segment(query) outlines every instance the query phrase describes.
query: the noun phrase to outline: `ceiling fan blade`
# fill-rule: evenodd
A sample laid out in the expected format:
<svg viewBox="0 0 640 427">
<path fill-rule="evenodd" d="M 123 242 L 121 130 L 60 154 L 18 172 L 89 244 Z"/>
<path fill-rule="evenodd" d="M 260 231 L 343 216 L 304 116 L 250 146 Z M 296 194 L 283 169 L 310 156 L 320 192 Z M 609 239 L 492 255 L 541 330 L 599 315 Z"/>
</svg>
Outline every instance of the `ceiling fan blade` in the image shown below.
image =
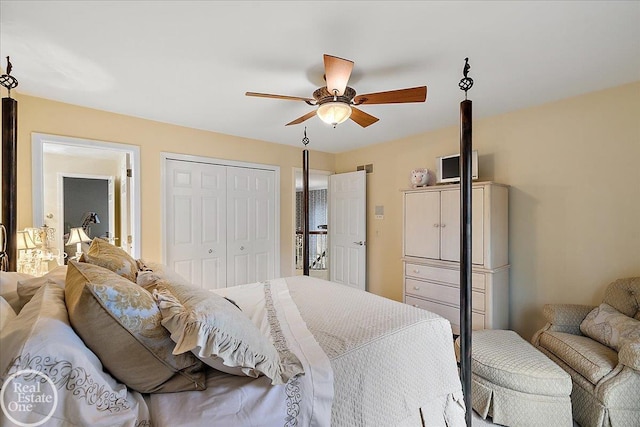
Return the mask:
<svg viewBox="0 0 640 427">
<path fill-rule="evenodd" d="M 259 97 L 279 99 L 299 101 L 304 101 L 315 102 L 315 100 L 311 98 L 299 97 L 280 95 L 262 93 L 250 92 L 246 92 L 245 95 L 248 96 Z"/>
<path fill-rule="evenodd" d="M 378 121 L 379 119 L 352 106 L 352 112 L 350 118 L 352 120 L 364 128 Z"/>
<path fill-rule="evenodd" d="M 425 102 L 427 93 L 427 87 L 425 86 L 396 90 L 375 93 L 359 95 L 354 98 L 354 103 L 357 105 L 366 104 L 370 105 L 375 104 L 407 103 L 414 102 Z"/>
<path fill-rule="evenodd" d="M 343 95 L 352 71 L 354 65 L 353 61 L 348 60 L 325 54 L 324 56 L 325 78 L 327 85 L 327 90 L 333 95 L 337 89 L 337 95 L 339 96 Z"/>
<path fill-rule="evenodd" d="M 316 110 L 314 110 L 310 112 L 286 124 L 285 126 L 293 125 L 301 123 L 307 120 L 316 115 Z"/>
</svg>

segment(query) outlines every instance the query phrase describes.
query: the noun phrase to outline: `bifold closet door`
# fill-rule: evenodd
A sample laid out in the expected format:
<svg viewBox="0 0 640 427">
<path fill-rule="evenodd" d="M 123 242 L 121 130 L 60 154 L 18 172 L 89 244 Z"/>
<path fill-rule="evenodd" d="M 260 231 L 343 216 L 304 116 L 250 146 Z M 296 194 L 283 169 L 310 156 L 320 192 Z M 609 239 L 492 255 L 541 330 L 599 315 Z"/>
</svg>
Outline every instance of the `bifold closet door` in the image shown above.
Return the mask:
<svg viewBox="0 0 640 427">
<path fill-rule="evenodd" d="M 210 164 L 172 160 L 167 159 L 166 164 L 166 257 L 167 265 L 190 282 L 205 289 L 226 287 L 227 283 L 226 277 L 227 215 L 226 194 L 227 190 L 226 175 L 226 167 Z"/>
<path fill-rule="evenodd" d="M 269 170 L 235 167 L 229 166 L 227 170 L 227 285 L 231 286 L 265 280 L 273 278 L 275 274 L 275 253 L 276 249 L 275 228 L 275 173 Z"/>
</svg>

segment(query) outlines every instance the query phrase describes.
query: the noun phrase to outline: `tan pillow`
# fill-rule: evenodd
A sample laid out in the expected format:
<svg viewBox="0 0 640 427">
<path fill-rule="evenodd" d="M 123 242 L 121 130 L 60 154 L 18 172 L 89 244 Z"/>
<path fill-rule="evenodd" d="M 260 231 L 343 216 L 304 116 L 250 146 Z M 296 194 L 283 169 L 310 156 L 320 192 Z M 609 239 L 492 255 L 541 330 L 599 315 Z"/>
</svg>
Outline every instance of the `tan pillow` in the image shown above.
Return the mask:
<svg viewBox="0 0 640 427">
<path fill-rule="evenodd" d="M 580 329 L 583 334 L 603 344 L 616 350 L 619 350 L 625 342 L 630 341 L 640 342 L 640 321 L 636 320 L 621 313 L 606 303 L 602 303 L 590 312 L 580 325 Z"/>
<path fill-rule="evenodd" d="M 17 292 L 19 299 L 20 310 L 26 303 L 28 303 L 38 290 L 41 287 L 49 283 L 56 285 L 61 288 L 64 288 L 66 276 L 67 268 L 66 266 L 59 266 L 40 277 L 34 277 L 27 279 L 22 279 L 17 282 Z"/>
<path fill-rule="evenodd" d="M 94 238 L 90 246 L 87 254 L 83 254 L 83 261 L 92 264 L 101 266 L 114 272 L 135 283 L 138 269 L 138 262 L 125 251 L 100 238 Z"/>
<path fill-rule="evenodd" d="M 153 298 L 149 292 L 124 278 L 104 268 L 86 263 L 71 261 L 68 266 L 65 295 L 69 318 L 73 327 L 86 344 L 100 359 L 113 376 L 133 389 L 143 393 L 171 392 L 189 390 L 201 390 L 205 388 L 203 365 L 192 353 L 172 355 L 173 344 L 168 332 L 161 326 L 161 316 Z"/>
<path fill-rule="evenodd" d="M 162 323 L 171 333 L 171 337 L 176 343 L 174 354 L 180 354 L 191 351 L 209 366 L 227 373 L 256 377 L 263 374 L 270 378 L 273 384 L 284 384 L 295 375 L 304 372 L 300 361 L 292 355 L 290 360 L 282 360 L 271 340 L 262 333 L 240 309 L 224 298 L 212 292 L 172 282 L 161 280 L 155 284 L 153 294 L 157 301 L 163 318 Z"/>
</svg>

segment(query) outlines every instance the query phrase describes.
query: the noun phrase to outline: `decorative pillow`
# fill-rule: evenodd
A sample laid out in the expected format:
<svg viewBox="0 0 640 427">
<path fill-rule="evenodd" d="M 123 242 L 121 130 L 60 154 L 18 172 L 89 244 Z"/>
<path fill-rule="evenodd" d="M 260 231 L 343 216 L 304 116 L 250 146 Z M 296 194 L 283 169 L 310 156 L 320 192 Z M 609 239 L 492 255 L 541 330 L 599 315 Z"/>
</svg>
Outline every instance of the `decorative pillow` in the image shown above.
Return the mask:
<svg viewBox="0 0 640 427">
<path fill-rule="evenodd" d="M 67 267 L 65 266 L 59 266 L 44 275 L 40 277 L 34 277 L 27 279 L 19 280 L 17 283 L 17 292 L 19 299 L 20 308 L 30 301 L 40 287 L 48 283 L 54 284 L 64 289 Z"/>
<path fill-rule="evenodd" d="M 2 271 L 0 274 L 0 294 L 11 306 L 14 310 L 15 313 L 19 313 L 22 306 L 19 303 L 19 298 L 17 292 L 17 281 L 35 277 L 29 274 L 14 272 L 6 272 Z"/>
<path fill-rule="evenodd" d="M 72 261 L 69 263 L 65 289 L 66 303 L 71 324 L 83 341 L 100 359 L 113 376 L 133 389 L 145 393 L 171 392 L 189 390 L 201 390 L 205 388 L 205 379 L 202 362 L 190 353 L 175 355 L 171 353 L 174 346 L 168 332 L 161 326 L 161 316 L 153 298 L 149 292 L 124 278 L 104 268 L 86 263 Z"/>
<path fill-rule="evenodd" d="M 299 360 L 281 360 L 278 352 L 273 344 L 260 331 L 243 312 L 230 302 L 217 294 L 205 290 L 166 281 L 160 281 L 155 284 L 154 294 L 162 315 L 162 323 L 171 333 L 171 337 L 176 343 L 174 354 L 180 354 L 191 351 L 207 364 L 215 369 L 232 374 L 256 377 L 263 374 L 272 380 L 272 384 L 283 384 L 296 375 L 304 371 Z"/>
<path fill-rule="evenodd" d="M 150 426 L 149 410 L 141 394 L 128 390 L 124 384 L 119 383 L 104 371 L 99 359 L 85 345 L 70 326 L 64 300 L 64 290 L 54 285 L 48 284 L 41 287 L 16 318 L 0 331 L 0 376 L 3 384 L 20 383 L 27 386 L 34 385 L 33 380 L 39 380 L 41 391 L 46 396 L 53 392 L 51 385 L 41 375 L 31 376 L 18 375 L 13 379 L 8 378 L 19 371 L 29 369 L 38 371 L 53 381 L 57 391 L 57 400 L 55 408 L 45 402 L 34 403 L 31 412 L 0 411 L 0 425 L 14 425 L 7 416 L 24 425 L 37 425 L 53 409 L 52 420 L 44 425 L 95 426 L 133 425 Z M 5 402 L 18 399 L 10 385 L 5 391 Z"/>
<path fill-rule="evenodd" d="M 580 325 L 580 329 L 583 334 L 607 346 L 617 350 L 627 341 L 635 341 L 640 342 L 640 322 L 619 312 L 614 308 L 604 302 L 590 312 Z"/>
<path fill-rule="evenodd" d="M 2 331 L 7 323 L 16 317 L 16 314 L 14 310 L 4 298 L 0 296 L 0 331 Z"/>
<path fill-rule="evenodd" d="M 113 245 L 107 241 L 100 238 L 94 238 L 88 250 L 88 254 L 83 254 L 83 261 L 91 264 L 98 265 L 114 272 L 124 277 L 133 282 L 136 282 L 136 277 L 138 269 L 138 265 L 137 261 L 122 249 Z"/>
</svg>

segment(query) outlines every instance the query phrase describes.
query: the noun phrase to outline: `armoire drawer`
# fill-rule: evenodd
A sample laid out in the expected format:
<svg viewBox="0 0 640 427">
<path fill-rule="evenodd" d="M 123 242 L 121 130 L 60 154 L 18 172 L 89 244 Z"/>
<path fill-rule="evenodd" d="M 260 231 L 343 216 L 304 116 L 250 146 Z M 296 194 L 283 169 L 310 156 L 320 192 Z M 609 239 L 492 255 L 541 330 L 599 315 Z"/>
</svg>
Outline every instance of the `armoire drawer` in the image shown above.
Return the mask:
<svg viewBox="0 0 640 427">
<path fill-rule="evenodd" d="M 408 276 L 440 282 L 459 286 L 460 282 L 460 271 L 449 269 L 409 263 L 405 263 L 405 275 Z M 481 273 L 476 273 L 472 272 L 472 287 L 476 289 L 483 290 L 485 289 L 485 275 Z"/>
<path fill-rule="evenodd" d="M 405 280 L 405 293 L 434 300 L 440 301 L 454 305 L 459 305 L 460 297 L 460 288 L 458 287 L 439 284 L 412 279 L 407 277 Z M 472 304 L 473 310 L 484 312 L 485 308 L 485 297 L 484 293 L 472 289 Z"/>
<path fill-rule="evenodd" d="M 460 317 L 459 308 L 433 302 L 405 295 L 405 303 L 437 314 L 448 320 L 451 324 L 452 330 L 454 334 L 460 334 Z M 472 312 L 472 328 L 476 330 L 485 329 L 484 315 L 478 313 Z"/>
</svg>

